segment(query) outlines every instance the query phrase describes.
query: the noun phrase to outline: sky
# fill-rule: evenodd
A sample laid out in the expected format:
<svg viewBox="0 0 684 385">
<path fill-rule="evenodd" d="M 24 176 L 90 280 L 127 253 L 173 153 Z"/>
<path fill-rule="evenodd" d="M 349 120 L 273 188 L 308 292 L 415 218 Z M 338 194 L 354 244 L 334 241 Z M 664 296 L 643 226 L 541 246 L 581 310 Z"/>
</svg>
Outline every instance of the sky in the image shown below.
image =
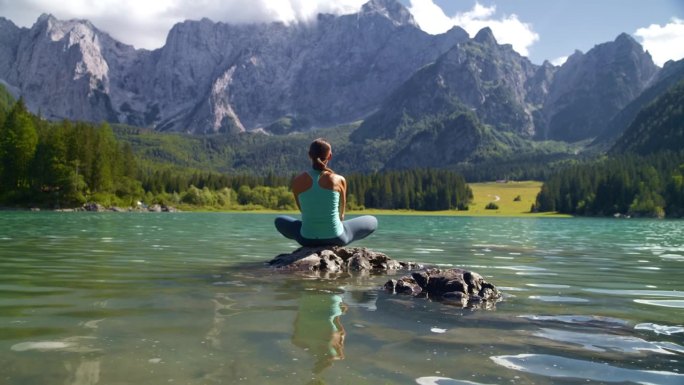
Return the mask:
<svg viewBox="0 0 684 385">
<path fill-rule="evenodd" d="M 484 26 L 490 27 L 499 43 L 511 44 L 515 50 L 537 64 L 547 60 L 559 65 L 576 50 L 586 52 L 597 44 L 613 40 L 622 32 L 630 34 L 650 52 L 656 64 L 662 66 L 666 61 L 684 59 L 684 0 L 400 0 L 411 12 L 422 29 L 433 34 L 445 32 L 456 24 L 473 36 Z M 162 46 L 171 27 L 176 23 L 186 20 L 198 20 L 205 17 L 217 22 L 242 23 L 279 21 L 287 23 L 312 22 L 318 13 L 346 14 L 356 12 L 368 0 L 58 0 L 0 0 L 0 15 L 23 27 L 30 27 L 42 13 L 49 13 L 60 19 L 88 19 L 98 28 L 120 41 L 139 48 L 154 49 Z"/>
</svg>

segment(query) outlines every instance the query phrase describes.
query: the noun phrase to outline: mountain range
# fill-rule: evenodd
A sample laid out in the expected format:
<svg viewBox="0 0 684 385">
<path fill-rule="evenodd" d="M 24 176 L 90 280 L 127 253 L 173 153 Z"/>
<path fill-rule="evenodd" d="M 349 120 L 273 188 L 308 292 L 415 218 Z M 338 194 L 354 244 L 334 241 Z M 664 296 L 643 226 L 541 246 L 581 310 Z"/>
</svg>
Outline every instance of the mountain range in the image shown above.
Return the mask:
<svg viewBox="0 0 684 385">
<path fill-rule="evenodd" d="M 295 24 L 272 23 L 233 25 L 205 20 L 180 22 L 171 29 L 164 46 L 151 52 L 123 44 L 85 20 L 59 20 L 50 15 L 42 15 L 31 28 L 22 28 L 0 17 L 0 81 L 16 96 L 22 96 L 29 108 L 47 118 L 110 122 L 152 128 L 156 131 L 202 134 L 257 132 L 278 135 L 363 121 L 349 136 L 350 144 L 371 149 L 380 141 L 392 141 L 391 158 L 383 165 L 392 168 L 439 163 L 452 164 L 472 160 L 503 142 L 511 144 L 551 140 L 572 143 L 590 140 L 614 142 L 632 121 L 641 108 L 665 92 L 674 80 L 684 76 L 684 64 L 670 62 L 661 70 L 641 45 L 625 33 L 613 41 L 599 44 L 585 53 L 577 51 L 561 66 L 534 64 L 507 45 L 498 44 L 489 27 L 472 36 L 458 26 L 441 35 L 429 35 L 421 30 L 407 9 L 396 0 L 369 0 L 358 13 L 340 16 L 320 14 L 314 22 Z"/>
</svg>

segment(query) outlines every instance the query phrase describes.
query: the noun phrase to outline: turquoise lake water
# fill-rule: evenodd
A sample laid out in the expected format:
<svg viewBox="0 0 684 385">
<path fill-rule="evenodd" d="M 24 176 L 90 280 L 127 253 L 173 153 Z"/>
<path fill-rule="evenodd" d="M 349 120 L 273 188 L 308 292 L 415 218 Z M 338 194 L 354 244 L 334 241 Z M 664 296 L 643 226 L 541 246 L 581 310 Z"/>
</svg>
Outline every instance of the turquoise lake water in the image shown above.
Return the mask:
<svg viewBox="0 0 684 385">
<path fill-rule="evenodd" d="M 357 245 L 384 252 L 396 259 L 466 268 L 480 273 L 504 292 L 505 298 L 491 309 L 461 309 L 443 303 L 386 294 L 379 289 L 390 277 L 362 275 L 322 278 L 274 272 L 263 265 L 275 255 L 293 250 L 297 245 L 275 233 L 272 214 L 167 213 L 155 214 L 4 212 L 0 214 L 0 384 L 153 384 L 610 384 L 615 383 L 684 384 L 684 221 L 589 219 L 432 217 L 428 216 L 380 216 L 378 232 Z"/>
</svg>

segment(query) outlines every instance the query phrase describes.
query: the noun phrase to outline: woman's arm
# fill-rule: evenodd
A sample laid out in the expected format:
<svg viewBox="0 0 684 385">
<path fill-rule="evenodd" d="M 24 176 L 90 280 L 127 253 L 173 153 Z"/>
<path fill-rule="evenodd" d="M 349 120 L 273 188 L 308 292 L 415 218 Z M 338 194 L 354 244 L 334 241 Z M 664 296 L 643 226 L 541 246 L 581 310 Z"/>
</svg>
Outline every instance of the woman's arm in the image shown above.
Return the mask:
<svg viewBox="0 0 684 385">
<path fill-rule="evenodd" d="M 301 207 L 300 202 L 298 198 L 299 194 L 311 187 L 312 180 L 307 173 L 303 173 L 292 179 L 291 185 L 291 189 L 293 193 L 297 207 L 301 212 Z"/>
<path fill-rule="evenodd" d="M 338 182 L 340 195 L 340 205 L 339 210 L 340 220 L 342 221 L 344 220 L 346 204 L 346 193 L 347 189 L 346 182 L 345 178 L 339 174 L 338 178 Z"/>
</svg>

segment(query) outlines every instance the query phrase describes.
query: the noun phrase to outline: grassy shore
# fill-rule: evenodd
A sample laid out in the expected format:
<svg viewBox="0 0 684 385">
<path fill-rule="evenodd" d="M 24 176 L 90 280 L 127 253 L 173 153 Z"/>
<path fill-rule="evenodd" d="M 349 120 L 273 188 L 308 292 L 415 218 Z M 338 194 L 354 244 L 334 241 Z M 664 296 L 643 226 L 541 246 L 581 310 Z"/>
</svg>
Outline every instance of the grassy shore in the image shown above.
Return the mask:
<svg viewBox="0 0 684 385">
<path fill-rule="evenodd" d="M 542 186 L 542 182 L 532 181 L 498 183 L 497 182 L 475 183 L 469 184 L 473 192 L 473 201 L 470 205 L 469 210 L 459 211 L 454 210 L 432 211 L 398 210 L 369 209 L 348 211 L 349 215 L 361 215 L 365 214 L 376 215 L 434 215 L 457 216 L 489 216 L 528 217 L 571 217 L 567 215 L 554 213 L 531 213 L 530 209 L 536 198 Z M 278 214 L 298 214 L 298 211 L 279 211 L 262 209 L 256 210 L 234 210 L 200 209 L 180 206 L 185 211 L 207 211 L 252 212 Z M 494 203 L 500 208 L 492 210 L 484 208 L 490 203 Z"/>
<path fill-rule="evenodd" d="M 469 205 L 469 210 L 461 211 L 449 210 L 429 212 L 405 210 L 378 210 L 372 209 L 350 212 L 350 214 L 395 215 L 441 215 L 464 216 L 498 216 L 531 217 L 569 217 L 569 215 L 554 213 L 531 213 L 530 210 L 542 186 L 542 182 L 532 181 L 523 181 L 521 182 L 514 182 L 500 183 L 496 182 L 474 183 L 469 184 L 473 192 L 473 202 Z M 485 209 L 490 202 L 497 205 L 499 209 Z"/>
</svg>

